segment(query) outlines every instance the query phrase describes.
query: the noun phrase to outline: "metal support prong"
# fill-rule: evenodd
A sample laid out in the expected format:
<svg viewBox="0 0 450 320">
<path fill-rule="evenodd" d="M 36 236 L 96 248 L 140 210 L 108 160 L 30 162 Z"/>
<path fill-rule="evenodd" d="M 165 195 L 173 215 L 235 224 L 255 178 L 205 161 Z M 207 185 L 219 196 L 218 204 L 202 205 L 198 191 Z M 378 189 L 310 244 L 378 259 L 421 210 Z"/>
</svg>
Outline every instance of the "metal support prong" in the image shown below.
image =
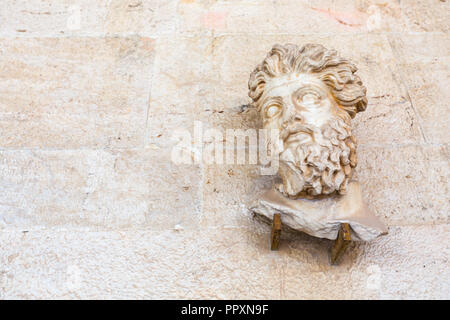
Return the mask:
<svg viewBox="0 0 450 320">
<path fill-rule="evenodd" d="M 348 223 L 342 223 L 337 237 L 332 246 L 330 252 L 330 260 L 332 265 L 335 265 L 340 257 L 342 256 L 350 242 L 351 242 L 351 234 L 350 227 Z"/>
<path fill-rule="evenodd" d="M 280 238 L 281 232 L 281 218 L 279 213 L 275 213 L 273 217 L 272 229 L 271 234 L 271 250 L 277 250 L 279 245 Z"/>
</svg>

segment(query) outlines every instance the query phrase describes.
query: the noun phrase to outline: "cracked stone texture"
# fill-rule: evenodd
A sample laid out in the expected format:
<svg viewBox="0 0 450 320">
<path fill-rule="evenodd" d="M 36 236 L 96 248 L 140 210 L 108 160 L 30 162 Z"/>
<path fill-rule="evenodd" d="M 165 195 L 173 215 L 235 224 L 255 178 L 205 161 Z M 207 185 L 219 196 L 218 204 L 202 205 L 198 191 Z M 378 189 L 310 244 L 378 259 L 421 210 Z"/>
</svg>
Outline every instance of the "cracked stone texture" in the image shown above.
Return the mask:
<svg viewBox="0 0 450 320">
<path fill-rule="evenodd" d="M 447 298 L 450 289 L 448 264 L 450 232 L 448 225 L 393 227 L 389 235 L 374 242 L 354 245 L 338 266 L 329 266 L 326 248 L 331 245 L 331 241 L 309 237 L 303 234 L 283 234 L 279 251 L 269 251 L 266 227 L 255 221 L 250 228 L 225 228 L 221 226 L 204 228 L 203 232 L 183 230 L 148 231 L 140 229 L 90 232 L 75 230 L 3 231 L 0 236 L 3 247 L 0 257 L 2 268 L 0 275 L 0 298 L 117 299 L 129 298 L 148 299 L 191 298 L 202 299 L 214 298 L 219 299 L 350 299 Z M 335 290 L 342 286 L 347 290 Z"/>
<path fill-rule="evenodd" d="M 448 143 L 448 131 L 441 129 L 448 126 L 448 118 L 441 115 L 450 113 L 449 103 L 450 97 L 448 89 L 450 71 L 449 62 L 450 43 L 448 40 L 448 34 L 439 34 L 413 35 L 389 36 L 395 53 L 399 57 L 397 62 L 400 78 L 402 82 L 402 90 L 407 96 L 418 116 L 421 120 L 420 124 L 423 136 L 426 141 L 431 143 L 442 144 Z"/>
<path fill-rule="evenodd" d="M 0 299 L 90 298 L 349 299 L 450 299 L 449 132 L 449 0 L 365 0 L 273 1 L 155 0 L 71 1 L 5 0 L 0 10 L 0 161 Z M 329 266 L 328 253 L 331 241 L 283 230 L 279 251 L 269 251 L 270 227 L 252 216 L 246 208 L 278 178 L 261 175 L 257 165 L 195 163 L 182 165 L 171 162 L 174 130 L 187 130 L 193 136 L 194 122 L 199 121 L 204 129 L 217 128 L 225 135 L 225 130 L 257 128 L 260 124 L 256 111 L 248 106 L 247 85 L 249 74 L 276 42 L 318 42 L 353 60 L 367 89 L 368 109 L 353 120 L 354 132 L 359 144 L 356 174 L 369 207 L 389 226 L 389 234 L 369 243 L 352 244 L 338 266 Z M 210 140 L 201 145 L 193 145 L 188 151 L 191 157 L 210 145 Z"/>
<path fill-rule="evenodd" d="M 196 228 L 199 220 L 200 200 L 200 187 L 197 182 L 201 172 L 198 166 L 175 165 L 165 153 L 156 147 L 143 149 L 54 150 L 26 150 L 0 151 L 0 167 L 2 188 L 0 226 L 4 230 L 14 229 L 21 230 L 42 229 L 56 227 L 76 227 L 90 230 L 107 229 L 112 230 L 124 228 L 144 228 L 154 230 L 169 229 L 181 224 L 188 228 Z M 169 202 L 167 198 L 168 192 L 173 194 Z"/>
<path fill-rule="evenodd" d="M 50 148 L 113 147 L 134 147 L 143 146 L 151 82 L 151 69 L 154 52 L 152 39 L 136 37 L 112 38 L 76 38 L 32 38 L 0 39 L 2 54 L 0 65 L 0 122 L 1 148 Z"/>
</svg>

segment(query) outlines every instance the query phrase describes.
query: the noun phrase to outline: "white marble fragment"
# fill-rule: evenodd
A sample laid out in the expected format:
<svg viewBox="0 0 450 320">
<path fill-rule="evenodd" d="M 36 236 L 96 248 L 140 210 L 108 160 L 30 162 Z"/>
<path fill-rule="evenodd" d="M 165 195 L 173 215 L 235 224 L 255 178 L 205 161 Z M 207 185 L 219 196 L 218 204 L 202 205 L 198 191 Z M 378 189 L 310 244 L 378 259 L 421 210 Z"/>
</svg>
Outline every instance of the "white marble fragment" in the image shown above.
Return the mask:
<svg viewBox="0 0 450 320">
<path fill-rule="evenodd" d="M 280 213 L 282 223 L 293 229 L 304 232 L 312 236 L 334 240 L 337 236 L 341 223 L 350 223 L 352 240 L 357 241 L 369 241 L 379 236 L 387 233 L 387 229 L 381 221 L 372 213 L 364 202 L 361 196 L 360 186 L 358 182 L 351 181 L 348 186 L 348 190 L 347 194 L 341 196 L 337 195 L 320 199 L 290 199 L 285 197 L 281 193 L 274 189 L 267 191 L 256 203 L 251 209 L 256 213 L 271 219 L 275 213 Z"/>
<path fill-rule="evenodd" d="M 367 208 L 362 200 L 358 182 L 353 182 L 349 186 L 354 169 L 357 165 L 356 148 L 356 139 L 352 133 L 351 120 L 357 113 L 366 110 L 367 104 L 366 89 L 356 72 L 357 68 L 353 63 L 339 56 L 335 50 L 329 50 L 318 44 L 307 44 L 300 47 L 294 44 L 280 45 L 276 44 L 250 75 L 249 84 L 249 95 L 261 116 L 264 129 L 277 132 L 278 135 L 266 135 L 266 144 L 270 150 L 272 162 L 278 163 L 278 173 L 283 181 L 261 198 L 253 211 L 264 215 L 271 219 L 276 212 L 281 212 L 283 223 L 293 228 L 321 238 L 336 239 L 341 222 L 351 224 L 354 240 L 370 240 L 386 232 L 386 228 Z"/>
</svg>

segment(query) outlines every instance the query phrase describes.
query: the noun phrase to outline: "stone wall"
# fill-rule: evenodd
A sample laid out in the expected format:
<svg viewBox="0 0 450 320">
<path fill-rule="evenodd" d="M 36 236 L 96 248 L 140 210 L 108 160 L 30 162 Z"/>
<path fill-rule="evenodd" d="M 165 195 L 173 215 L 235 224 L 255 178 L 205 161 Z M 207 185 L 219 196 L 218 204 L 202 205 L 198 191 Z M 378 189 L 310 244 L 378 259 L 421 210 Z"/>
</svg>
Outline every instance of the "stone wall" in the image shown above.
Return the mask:
<svg viewBox="0 0 450 320">
<path fill-rule="evenodd" d="M 449 98 L 450 2 L 434 0 L 323 0 L 231 1 L 195 0 L 59 0 L 4 0 L 0 10 L 0 298 L 176 298 L 281 299 L 450 298 L 449 139 Z M 389 234 L 372 242 L 352 244 L 338 266 L 329 266 L 328 252 L 331 242 L 301 234 L 283 233 L 279 251 L 269 251 L 269 226 L 253 218 L 246 208 L 275 178 L 260 175 L 257 165 L 210 165 L 203 163 L 176 166 L 171 160 L 174 129 L 193 130 L 195 120 L 207 128 L 256 128 L 259 124 L 255 111 L 248 108 L 247 83 L 249 74 L 274 43 L 300 43 L 315 42 L 334 49 L 357 64 L 360 76 L 368 90 L 368 109 L 354 118 L 355 135 L 359 142 L 357 175 L 370 208 L 389 226 Z"/>
</svg>

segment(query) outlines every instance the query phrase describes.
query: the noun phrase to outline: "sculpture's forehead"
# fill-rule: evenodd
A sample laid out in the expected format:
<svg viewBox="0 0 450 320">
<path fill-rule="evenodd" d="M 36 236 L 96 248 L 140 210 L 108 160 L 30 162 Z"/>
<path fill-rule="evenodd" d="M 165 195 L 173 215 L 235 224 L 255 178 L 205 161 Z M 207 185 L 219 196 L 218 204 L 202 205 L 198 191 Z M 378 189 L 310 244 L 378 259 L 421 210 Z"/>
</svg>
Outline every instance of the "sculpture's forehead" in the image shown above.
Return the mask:
<svg viewBox="0 0 450 320">
<path fill-rule="evenodd" d="M 325 83 L 319 79 L 311 75 L 307 74 L 287 74 L 282 76 L 272 78 L 268 81 L 266 83 L 264 91 L 264 96 L 268 97 L 271 96 L 273 97 L 278 96 L 282 97 L 290 95 L 295 92 L 299 89 L 305 87 L 314 87 L 323 90 L 327 91 L 328 89 Z"/>
</svg>

